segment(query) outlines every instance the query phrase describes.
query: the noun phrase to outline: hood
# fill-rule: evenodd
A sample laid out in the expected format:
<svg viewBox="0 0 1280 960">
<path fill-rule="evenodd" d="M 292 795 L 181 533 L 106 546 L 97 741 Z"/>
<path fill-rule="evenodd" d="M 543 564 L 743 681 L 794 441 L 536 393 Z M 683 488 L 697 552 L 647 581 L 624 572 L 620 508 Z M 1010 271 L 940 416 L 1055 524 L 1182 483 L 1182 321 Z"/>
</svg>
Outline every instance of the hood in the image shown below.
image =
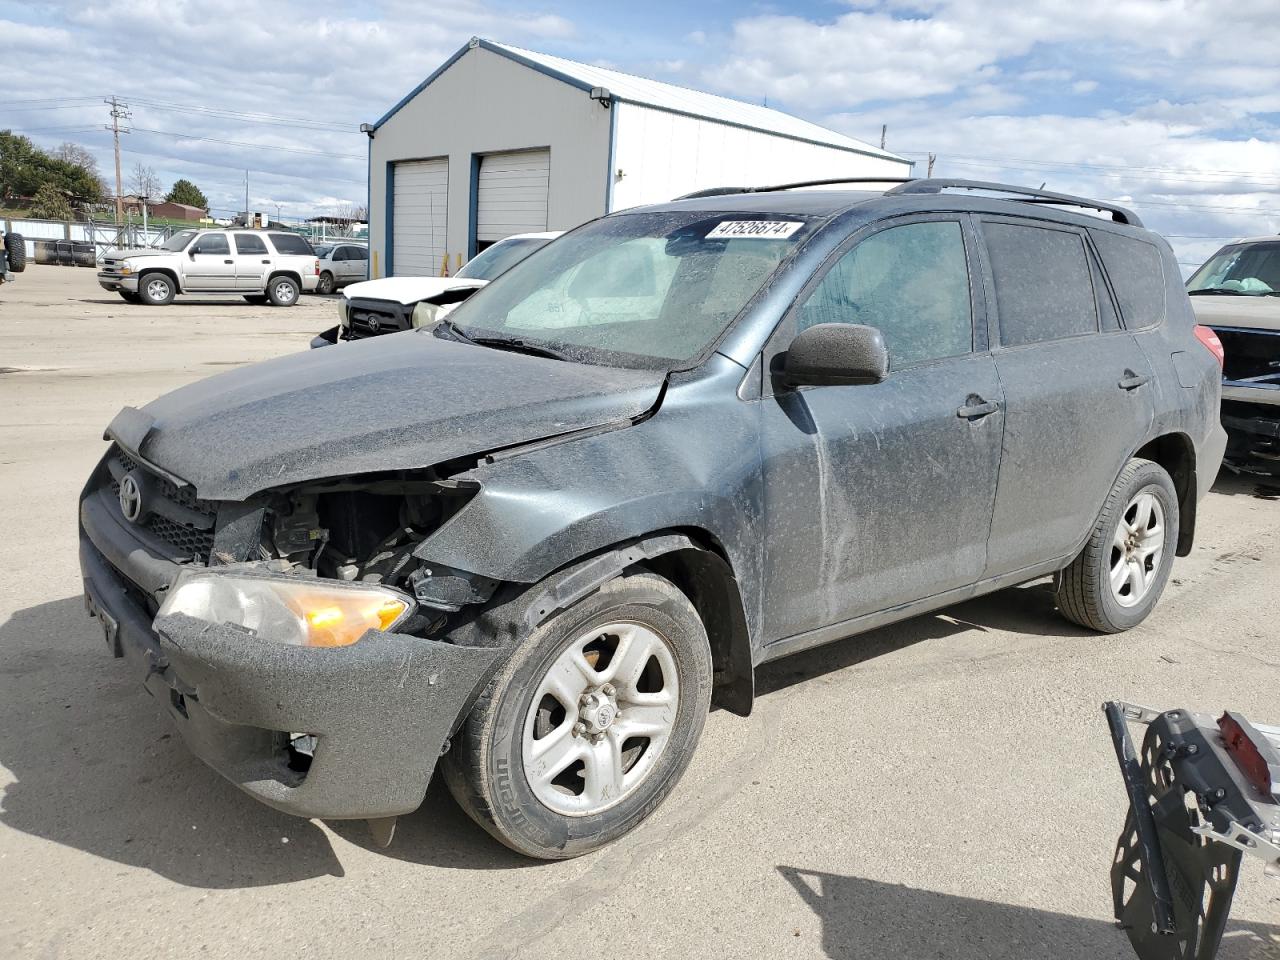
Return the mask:
<svg viewBox="0 0 1280 960">
<path fill-rule="evenodd" d="M 1199 295 L 1190 297 L 1197 321 L 1201 324 L 1213 327 L 1238 327 L 1280 332 L 1280 297 Z"/>
<path fill-rule="evenodd" d="M 414 277 L 404 276 L 362 281 L 344 287 L 343 295 L 348 299 L 367 299 L 388 300 L 406 305 L 415 304 L 424 299 L 448 291 L 458 289 L 476 289 L 486 284 L 484 280 L 464 278 L 436 277 Z"/>
<path fill-rule="evenodd" d="M 104 254 L 104 259 L 120 260 L 158 256 L 176 256 L 175 252 L 156 248 L 110 248 Z"/>
<path fill-rule="evenodd" d="M 428 332 L 406 332 L 347 343 L 340 349 L 307 351 L 227 372 L 176 390 L 139 409 L 125 408 L 113 421 L 107 433 L 159 467 L 193 484 L 200 498 L 239 501 L 262 490 L 314 480 L 381 471 L 424 468 L 453 459 L 640 416 L 656 404 L 665 374 L 566 362 L 441 339 Z"/>
</svg>

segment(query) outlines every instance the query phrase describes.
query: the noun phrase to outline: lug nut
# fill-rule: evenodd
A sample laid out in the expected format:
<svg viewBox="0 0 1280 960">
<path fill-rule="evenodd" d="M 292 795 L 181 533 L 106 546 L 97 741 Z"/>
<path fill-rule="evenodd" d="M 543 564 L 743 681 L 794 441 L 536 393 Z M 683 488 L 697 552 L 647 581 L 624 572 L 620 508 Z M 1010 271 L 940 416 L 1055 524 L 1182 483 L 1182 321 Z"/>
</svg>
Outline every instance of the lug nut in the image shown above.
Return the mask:
<svg viewBox="0 0 1280 960">
<path fill-rule="evenodd" d="M 615 688 L 610 684 L 605 684 L 602 689 L 602 691 L 605 695 L 610 697 L 614 696 L 615 692 Z"/>
<path fill-rule="evenodd" d="M 586 733 L 586 727 L 583 723 L 579 722 L 574 724 L 572 731 L 572 735 L 579 737 Z"/>
</svg>

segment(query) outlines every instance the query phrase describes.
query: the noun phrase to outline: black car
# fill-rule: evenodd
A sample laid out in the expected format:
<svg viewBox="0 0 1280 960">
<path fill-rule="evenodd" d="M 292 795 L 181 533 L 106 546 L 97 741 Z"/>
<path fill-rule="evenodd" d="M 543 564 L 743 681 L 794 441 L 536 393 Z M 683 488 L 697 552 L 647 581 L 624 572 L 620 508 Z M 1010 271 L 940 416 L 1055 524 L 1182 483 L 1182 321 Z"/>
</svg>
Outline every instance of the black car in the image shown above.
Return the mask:
<svg viewBox="0 0 1280 960">
<path fill-rule="evenodd" d="M 303 816 L 370 819 L 385 840 L 396 816 L 418 807 L 439 759 L 452 793 L 500 841 L 533 857 L 574 857 L 625 834 L 652 812 L 685 770 L 712 702 L 745 716 L 753 706 L 753 668 L 762 662 L 1052 573 L 1062 614 L 1097 631 L 1122 631 L 1145 619 L 1194 535 L 1197 503 L 1216 475 L 1226 438 L 1218 421 L 1220 362 L 1200 338 L 1170 248 L 1122 208 L 1055 194 L 961 181 L 917 180 L 886 191 L 729 191 L 611 215 L 582 226 L 524 260 L 430 328 L 277 359 L 196 383 L 114 418 L 109 447 L 81 500 L 81 558 L 88 603 L 111 647 L 167 706 L 190 748 L 228 779 L 275 808 Z"/>
</svg>

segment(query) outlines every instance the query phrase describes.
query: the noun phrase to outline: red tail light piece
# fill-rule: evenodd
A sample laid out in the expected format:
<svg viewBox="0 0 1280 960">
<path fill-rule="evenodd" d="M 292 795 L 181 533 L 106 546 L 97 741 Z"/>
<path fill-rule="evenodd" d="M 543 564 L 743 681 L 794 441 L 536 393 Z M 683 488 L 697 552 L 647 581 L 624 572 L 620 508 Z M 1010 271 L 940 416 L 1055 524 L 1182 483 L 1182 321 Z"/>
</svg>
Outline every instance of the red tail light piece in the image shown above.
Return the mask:
<svg viewBox="0 0 1280 960">
<path fill-rule="evenodd" d="M 1218 362 L 1220 367 L 1224 365 L 1224 359 L 1225 353 L 1223 345 L 1217 334 L 1211 328 L 1201 325 L 1195 325 L 1194 330 L 1196 337 L 1214 356 Z"/>
<path fill-rule="evenodd" d="M 1280 799 L 1280 755 L 1267 739 L 1241 715 L 1228 711 L 1217 722 L 1226 747 L 1242 772 L 1265 796 Z"/>
<path fill-rule="evenodd" d="M 314 264 L 315 275 L 319 277 L 320 271 L 320 261 L 317 259 Z M 1221 363 L 1221 346 L 1219 343 L 1219 358 Z M 1214 338 L 1216 342 L 1216 335 Z"/>
</svg>

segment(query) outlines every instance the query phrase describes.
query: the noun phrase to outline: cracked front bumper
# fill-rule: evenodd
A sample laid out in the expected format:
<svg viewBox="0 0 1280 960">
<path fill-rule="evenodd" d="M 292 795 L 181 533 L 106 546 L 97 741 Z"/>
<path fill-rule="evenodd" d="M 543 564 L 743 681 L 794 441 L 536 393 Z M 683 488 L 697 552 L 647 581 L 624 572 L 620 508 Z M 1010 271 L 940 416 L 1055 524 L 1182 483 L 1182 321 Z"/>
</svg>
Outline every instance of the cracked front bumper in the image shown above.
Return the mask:
<svg viewBox="0 0 1280 960">
<path fill-rule="evenodd" d="M 239 788 L 274 808 L 297 816 L 342 819 L 390 817 L 419 807 L 443 746 L 488 674 L 497 650 L 462 646 L 401 634 L 370 631 L 357 644 L 336 648 L 297 647 L 258 639 L 233 626 L 211 624 L 179 614 L 153 619 L 150 610 L 182 567 L 145 554 L 116 519 L 82 508 L 81 563 L 87 609 L 102 623 L 109 646 L 164 706 L 190 750 Z M 315 736 L 314 757 L 306 770 L 292 769 L 288 742 L 295 733 Z"/>
</svg>

